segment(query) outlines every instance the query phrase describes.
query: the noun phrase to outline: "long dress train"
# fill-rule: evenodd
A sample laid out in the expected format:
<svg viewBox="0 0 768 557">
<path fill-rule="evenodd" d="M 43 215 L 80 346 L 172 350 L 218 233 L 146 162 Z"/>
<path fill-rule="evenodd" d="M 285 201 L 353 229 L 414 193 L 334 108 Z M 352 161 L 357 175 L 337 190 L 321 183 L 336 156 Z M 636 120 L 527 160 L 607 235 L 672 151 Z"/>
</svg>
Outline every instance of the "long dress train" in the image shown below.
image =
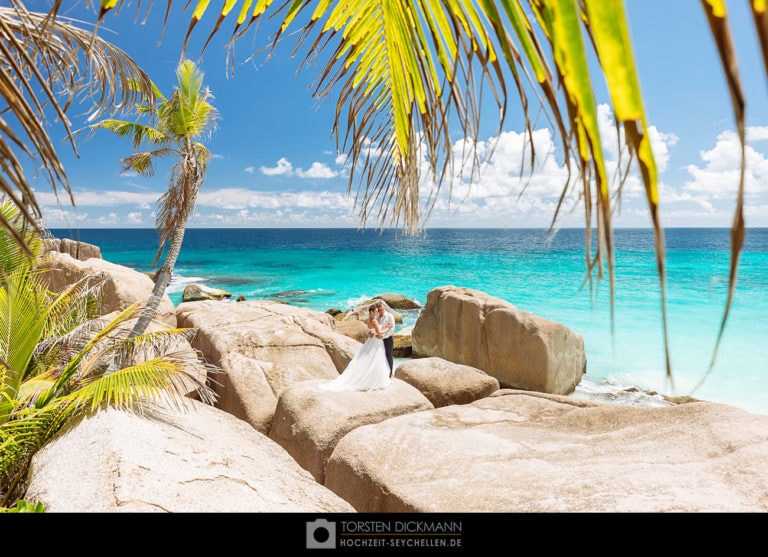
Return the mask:
<svg viewBox="0 0 768 557">
<path fill-rule="evenodd" d="M 391 383 L 390 370 L 386 356 L 383 340 L 371 336 L 363 345 L 341 374 L 330 382 L 321 384 L 320 388 L 332 391 L 342 391 L 347 390 L 362 391 L 383 389 L 388 387 Z"/>
</svg>

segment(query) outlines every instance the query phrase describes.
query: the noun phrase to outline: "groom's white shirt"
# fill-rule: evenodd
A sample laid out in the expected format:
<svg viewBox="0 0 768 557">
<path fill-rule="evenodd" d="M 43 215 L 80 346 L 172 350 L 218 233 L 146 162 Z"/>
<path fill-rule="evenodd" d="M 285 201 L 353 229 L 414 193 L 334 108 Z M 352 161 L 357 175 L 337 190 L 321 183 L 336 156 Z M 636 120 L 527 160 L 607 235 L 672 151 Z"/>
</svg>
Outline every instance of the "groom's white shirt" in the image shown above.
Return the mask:
<svg viewBox="0 0 768 557">
<path fill-rule="evenodd" d="M 395 326 L 395 322 L 394 318 L 390 313 L 385 310 L 383 315 L 376 318 L 379 324 L 381 332 L 382 339 L 392 336 Z"/>
</svg>

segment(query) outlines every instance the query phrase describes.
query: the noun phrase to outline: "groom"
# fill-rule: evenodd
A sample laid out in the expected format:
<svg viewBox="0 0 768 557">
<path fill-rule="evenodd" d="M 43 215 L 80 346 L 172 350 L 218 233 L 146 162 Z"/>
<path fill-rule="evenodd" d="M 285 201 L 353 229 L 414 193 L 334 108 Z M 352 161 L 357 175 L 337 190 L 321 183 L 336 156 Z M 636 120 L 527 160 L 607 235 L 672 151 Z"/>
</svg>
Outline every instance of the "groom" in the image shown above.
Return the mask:
<svg viewBox="0 0 768 557">
<path fill-rule="evenodd" d="M 377 308 L 378 314 L 376 319 L 380 326 L 381 334 L 377 337 L 383 339 L 386 355 L 390 370 L 390 377 L 392 376 L 393 370 L 393 339 L 392 335 L 395 327 L 395 321 L 393 316 L 385 310 L 384 301 L 377 301 Z"/>
</svg>

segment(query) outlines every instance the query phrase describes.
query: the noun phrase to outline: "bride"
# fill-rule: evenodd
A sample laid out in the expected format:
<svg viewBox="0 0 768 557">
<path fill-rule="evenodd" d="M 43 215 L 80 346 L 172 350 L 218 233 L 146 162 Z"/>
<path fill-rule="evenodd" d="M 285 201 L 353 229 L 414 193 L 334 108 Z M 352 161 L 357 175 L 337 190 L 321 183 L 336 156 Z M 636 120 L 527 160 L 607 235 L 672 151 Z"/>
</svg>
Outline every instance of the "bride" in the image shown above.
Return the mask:
<svg viewBox="0 0 768 557">
<path fill-rule="evenodd" d="M 361 391 L 384 389 L 390 385 L 390 370 L 385 351 L 383 340 L 377 337 L 380 333 L 379 323 L 376 318 L 377 312 L 376 306 L 369 307 L 369 315 L 367 323 L 369 330 L 369 338 L 349 363 L 344 371 L 338 377 L 327 383 L 321 384 L 320 388 L 332 391 L 342 391 L 346 390 Z"/>
</svg>

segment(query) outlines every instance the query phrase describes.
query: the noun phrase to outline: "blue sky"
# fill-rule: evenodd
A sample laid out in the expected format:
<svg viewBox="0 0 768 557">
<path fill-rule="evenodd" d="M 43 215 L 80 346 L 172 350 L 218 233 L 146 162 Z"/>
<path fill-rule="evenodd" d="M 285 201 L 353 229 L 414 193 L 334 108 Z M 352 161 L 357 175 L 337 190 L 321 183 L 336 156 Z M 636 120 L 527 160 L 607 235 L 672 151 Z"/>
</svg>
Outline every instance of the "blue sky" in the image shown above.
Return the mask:
<svg viewBox="0 0 768 557">
<path fill-rule="evenodd" d="M 347 173 L 331 132 L 334 111 L 331 100 L 313 101 L 309 87 L 314 77 L 308 70 L 296 76 L 300 58 L 292 58 L 289 44 L 282 46 L 266 64 L 263 56 L 247 61 L 250 54 L 268 42 L 266 28 L 236 44 L 234 73 L 227 76 L 224 43 L 232 24 L 227 22 L 199 62 L 222 119 L 208 144 L 214 156 L 188 227 L 356 227 L 360 217 L 347 193 Z M 692 0 L 629 0 L 625 2 L 654 150 L 660 170 L 662 223 L 666 226 L 731 226 L 738 179 L 738 146 L 727 88 L 700 3 Z M 489 112 L 485 134 L 478 138 L 485 146 L 498 139 L 493 155 L 473 183 L 459 177 L 449 201 L 446 189 L 426 223 L 426 227 L 548 227 L 566 176 L 558 157 L 543 157 L 524 183 L 519 178 L 523 139 L 517 99 L 510 96 L 509 121 L 498 138 L 491 118 L 492 102 L 485 105 Z M 167 187 L 167 175 L 162 167 L 152 179 L 120 173 L 119 159 L 131 153 L 129 144 L 104 131 L 78 143 L 79 158 L 64 142 L 61 128 L 51 124 L 50 132 L 68 175 L 75 196 L 76 208 L 64 200 L 60 207 L 45 182 L 34 183 L 49 228 L 96 228 L 153 227 L 157 200 Z M 746 100 L 749 147 L 745 215 L 747 227 L 768 227 L 768 85 L 747 1 L 728 2 Z M 134 8 L 109 18 L 100 35 L 122 48 L 142 66 L 165 93 L 175 85 L 174 72 L 186 25 L 169 26 L 158 46 L 164 5 L 156 2 L 147 25 L 134 23 Z M 620 213 L 614 218 L 616 227 L 649 227 L 650 222 L 641 184 L 635 175 L 625 185 Z M 576 194 L 566 201 L 567 212 L 558 224 L 569 227 L 584 227 L 584 213 Z M 604 128 L 613 134 L 612 116 L 600 76 L 594 75 Z M 535 135 L 538 154 L 560 149 L 550 131 L 539 123 Z M 213 14 L 207 15 L 194 35 L 187 52 L 196 57 L 211 25 Z M 64 3 L 73 6 L 68 15 L 94 20 L 82 0 Z M 30 10 L 46 11 L 49 0 L 27 1 Z M 71 113 L 74 129 L 86 125 L 76 109 Z M 617 159 L 613 141 L 604 145 L 611 160 Z M 185 3 L 175 2 L 177 12 Z M 377 227 L 374 219 L 365 226 Z"/>
</svg>

